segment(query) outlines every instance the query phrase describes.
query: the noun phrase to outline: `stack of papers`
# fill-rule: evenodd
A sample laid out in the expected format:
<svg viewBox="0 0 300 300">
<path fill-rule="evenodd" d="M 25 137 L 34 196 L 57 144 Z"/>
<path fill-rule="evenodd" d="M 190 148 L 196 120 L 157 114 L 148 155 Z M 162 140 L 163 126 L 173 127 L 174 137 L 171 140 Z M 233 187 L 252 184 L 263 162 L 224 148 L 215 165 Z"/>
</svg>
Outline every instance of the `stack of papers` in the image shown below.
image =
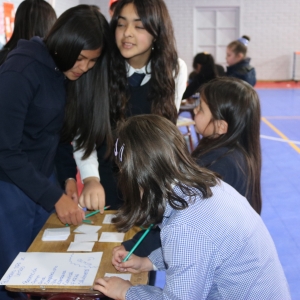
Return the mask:
<svg viewBox="0 0 300 300">
<path fill-rule="evenodd" d="M 63 241 L 67 240 L 70 234 L 70 227 L 63 227 L 61 228 L 49 228 L 45 229 L 42 239 L 44 241 Z"/>
</svg>

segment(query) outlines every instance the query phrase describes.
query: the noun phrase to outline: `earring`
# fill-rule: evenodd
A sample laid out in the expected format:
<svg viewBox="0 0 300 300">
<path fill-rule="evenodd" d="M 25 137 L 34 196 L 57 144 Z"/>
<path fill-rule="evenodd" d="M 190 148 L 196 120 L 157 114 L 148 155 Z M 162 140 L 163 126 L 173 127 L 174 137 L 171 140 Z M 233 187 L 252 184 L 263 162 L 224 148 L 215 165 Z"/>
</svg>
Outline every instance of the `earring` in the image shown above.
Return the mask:
<svg viewBox="0 0 300 300">
<path fill-rule="evenodd" d="M 57 54 L 56 50 L 54 54 L 57 55 Z"/>
</svg>

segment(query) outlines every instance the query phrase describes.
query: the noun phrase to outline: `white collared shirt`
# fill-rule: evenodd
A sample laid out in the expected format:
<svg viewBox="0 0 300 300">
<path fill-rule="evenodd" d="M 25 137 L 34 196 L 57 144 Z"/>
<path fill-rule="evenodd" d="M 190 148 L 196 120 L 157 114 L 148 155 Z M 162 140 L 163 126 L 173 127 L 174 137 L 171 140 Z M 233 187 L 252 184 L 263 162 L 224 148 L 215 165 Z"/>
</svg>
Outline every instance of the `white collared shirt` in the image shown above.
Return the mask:
<svg viewBox="0 0 300 300">
<path fill-rule="evenodd" d="M 188 77 L 186 64 L 182 59 L 178 58 L 179 69 L 179 73 L 175 79 L 175 104 L 178 112 L 180 107 L 180 106 L 183 94 L 184 94 L 187 84 L 187 77 Z M 128 77 L 129 77 L 135 73 L 145 74 L 145 76 L 141 83 L 141 86 L 147 83 L 151 78 L 151 61 L 149 61 L 147 65 L 146 65 L 140 69 L 136 69 L 134 68 L 126 61 L 127 78 Z"/>
</svg>

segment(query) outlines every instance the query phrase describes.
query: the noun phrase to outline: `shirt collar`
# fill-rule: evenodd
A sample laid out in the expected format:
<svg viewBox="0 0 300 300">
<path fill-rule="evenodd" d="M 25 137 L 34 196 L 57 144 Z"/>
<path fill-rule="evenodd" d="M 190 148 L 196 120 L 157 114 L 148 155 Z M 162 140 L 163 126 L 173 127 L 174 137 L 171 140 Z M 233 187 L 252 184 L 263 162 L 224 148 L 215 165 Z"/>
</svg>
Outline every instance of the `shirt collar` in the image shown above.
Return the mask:
<svg viewBox="0 0 300 300">
<path fill-rule="evenodd" d="M 150 74 L 151 74 L 151 65 L 150 60 L 147 65 L 146 65 L 140 69 L 137 69 L 133 68 L 126 60 L 126 65 L 127 77 L 130 77 L 133 73 L 137 72 L 135 73 L 147 74 L 145 75 Z"/>
</svg>

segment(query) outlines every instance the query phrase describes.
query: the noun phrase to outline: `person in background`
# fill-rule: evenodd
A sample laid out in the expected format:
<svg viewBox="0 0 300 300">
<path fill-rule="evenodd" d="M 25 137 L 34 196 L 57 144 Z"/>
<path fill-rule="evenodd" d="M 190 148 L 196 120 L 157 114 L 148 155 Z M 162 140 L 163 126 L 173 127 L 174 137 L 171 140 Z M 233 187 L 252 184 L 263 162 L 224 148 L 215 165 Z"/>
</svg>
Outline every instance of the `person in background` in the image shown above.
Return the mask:
<svg viewBox="0 0 300 300">
<path fill-rule="evenodd" d="M 194 57 L 193 66 L 195 74 L 192 77 L 183 95 L 182 99 L 185 99 L 189 98 L 196 93 L 201 86 L 203 84 L 217 77 L 218 75 L 216 67 L 213 56 L 211 54 L 204 52 L 198 54 Z"/>
<path fill-rule="evenodd" d="M 57 214 L 62 223 L 81 224 L 86 215 L 74 200 L 58 186 L 54 174 L 54 161 L 66 110 L 72 117 L 72 112 L 66 102 L 66 86 L 68 90 L 69 100 L 76 100 L 79 96 L 86 103 L 94 102 L 99 99 L 103 102 L 109 102 L 107 88 L 102 90 L 101 96 L 90 91 L 90 86 L 96 83 L 102 87 L 107 87 L 106 55 L 109 35 L 109 26 L 105 18 L 98 10 L 86 5 L 79 5 L 64 12 L 57 20 L 45 38 L 35 37 L 29 40 L 20 40 L 16 48 L 9 53 L 5 61 L 0 68 L 0 196 L 1 203 L 0 210 L 0 240 L 2 241 L 0 251 L 0 277 L 2 277 L 18 253 L 26 251 L 37 234 L 55 208 Z M 104 123 L 105 116 L 109 119 L 109 110 L 105 111 L 105 105 L 100 105 L 104 114 L 101 121 L 105 131 L 110 133 L 110 127 Z M 0 299 L 5 300 L 19 297 L 6 292 L 3 285 L 0 290 Z"/>
<path fill-rule="evenodd" d="M 110 0 L 109 3 L 109 12 L 111 19 L 112 17 L 113 16 L 115 7 L 118 1 L 119 0 Z"/>
<path fill-rule="evenodd" d="M 115 148 L 115 158 L 120 170 L 119 177 L 120 187 L 123 193 L 124 203 L 113 220 L 119 231 L 126 232 L 134 226 L 143 226 L 158 225 L 161 230 L 161 248 L 154 251 L 147 257 L 142 258 L 132 254 L 126 262 L 122 262 L 129 252 L 119 249 L 113 251 L 112 263 L 118 272 L 142 273 L 155 269 L 166 271 L 166 282 L 163 288 L 146 285 L 133 285 L 128 281 L 115 276 L 95 279 L 94 289 L 113 299 L 147 300 L 170 299 L 188 300 L 193 299 L 246 299 L 251 300 L 262 299 L 287 300 L 291 299 L 288 284 L 278 257 L 274 243 L 260 216 L 253 210 L 246 199 L 233 188 L 218 178 L 209 170 L 199 167 L 189 154 L 184 137 L 175 125 L 165 118 L 155 115 L 143 115 L 132 117 L 118 127 Z"/>
<path fill-rule="evenodd" d="M 226 60 L 228 65 L 226 75 L 230 77 L 234 77 L 238 78 L 247 82 L 253 86 L 256 84 L 256 72 L 254 67 L 250 65 L 250 58 L 246 57 L 248 45 L 251 39 L 245 35 L 238 39 L 232 42 L 227 46 L 226 55 Z"/>
<path fill-rule="evenodd" d="M 41 0 L 23 0 L 18 7 L 16 12 L 14 28 L 12 36 L 9 41 L 5 44 L 0 52 L 0 65 L 4 62 L 9 52 L 13 50 L 16 47 L 19 40 L 22 39 L 30 40 L 33 36 L 45 37 L 57 19 L 55 11 L 51 5 L 47 1 Z"/>
</svg>

